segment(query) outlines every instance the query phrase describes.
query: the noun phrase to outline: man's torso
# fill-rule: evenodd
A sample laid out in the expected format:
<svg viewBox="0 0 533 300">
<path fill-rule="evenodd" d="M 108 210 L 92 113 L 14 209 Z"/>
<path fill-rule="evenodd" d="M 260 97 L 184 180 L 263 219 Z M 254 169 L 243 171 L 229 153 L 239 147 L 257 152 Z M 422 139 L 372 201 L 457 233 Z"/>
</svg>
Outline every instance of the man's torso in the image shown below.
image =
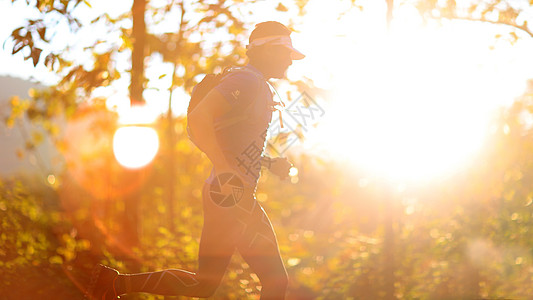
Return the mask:
<svg viewBox="0 0 533 300">
<path fill-rule="evenodd" d="M 260 159 L 266 147 L 267 132 L 272 116 L 273 95 L 268 85 L 260 72 L 252 66 L 248 65 L 245 70 L 239 70 L 233 71 L 223 79 L 219 85 L 215 87 L 229 103 L 231 108 L 229 112 L 214 122 L 224 122 L 225 118 L 235 118 L 235 116 L 242 116 L 239 121 L 216 131 L 217 141 L 227 161 L 242 178 L 250 185 L 256 185 L 260 172 Z"/>
</svg>

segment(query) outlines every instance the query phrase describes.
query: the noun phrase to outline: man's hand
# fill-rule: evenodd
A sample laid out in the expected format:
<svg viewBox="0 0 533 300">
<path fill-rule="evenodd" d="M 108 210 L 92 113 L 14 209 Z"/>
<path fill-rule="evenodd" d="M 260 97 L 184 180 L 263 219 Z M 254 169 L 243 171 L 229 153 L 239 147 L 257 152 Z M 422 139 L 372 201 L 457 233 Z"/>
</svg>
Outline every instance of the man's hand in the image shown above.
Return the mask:
<svg viewBox="0 0 533 300">
<path fill-rule="evenodd" d="M 279 177 L 283 180 L 288 178 L 289 176 L 289 172 L 291 167 L 293 167 L 293 164 L 289 162 L 287 158 L 277 157 L 279 158 L 272 158 L 271 161 L 271 165 L 269 169 L 271 172 Z"/>
</svg>

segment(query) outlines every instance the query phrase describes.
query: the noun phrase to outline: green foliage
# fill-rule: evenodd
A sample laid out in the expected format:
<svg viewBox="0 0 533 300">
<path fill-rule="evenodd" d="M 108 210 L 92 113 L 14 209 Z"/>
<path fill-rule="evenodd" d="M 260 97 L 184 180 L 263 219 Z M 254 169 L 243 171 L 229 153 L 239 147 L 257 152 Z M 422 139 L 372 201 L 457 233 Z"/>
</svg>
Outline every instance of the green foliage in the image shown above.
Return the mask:
<svg viewBox="0 0 533 300">
<path fill-rule="evenodd" d="M 84 252 L 91 246 L 87 240 L 79 239 L 76 235 L 76 230 L 66 221 L 61 213 L 57 208 L 53 193 L 45 188 L 29 184 L 30 181 L 1 180 L 0 185 L 0 270 L 0 279 L 2 283 L 1 291 L 3 296 L 8 298 L 27 299 L 34 297 L 58 297 L 66 299 L 70 297 L 79 298 L 81 294 L 64 274 L 63 268 L 67 267 L 77 256 L 80 252 Z"/>
</svg>

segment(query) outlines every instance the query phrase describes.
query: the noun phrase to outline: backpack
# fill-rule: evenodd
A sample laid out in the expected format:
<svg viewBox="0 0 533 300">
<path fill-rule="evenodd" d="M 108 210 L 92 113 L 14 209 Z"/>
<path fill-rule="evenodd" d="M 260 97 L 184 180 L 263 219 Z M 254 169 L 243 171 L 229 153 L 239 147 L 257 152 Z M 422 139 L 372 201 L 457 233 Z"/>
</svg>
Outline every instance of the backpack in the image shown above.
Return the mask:
<svg viewBox="0 0 533 300">
<path fill-rule="evenodd" d="M 245 68 L 235 67 L 226 67 L 221 74 L 208 74 L 193 88 L 187 111 L 187 119 L 188 121 L 191 113 L 213 88 L 214 88 L 228 75 L 233 72 L 239 72 L 239 71 L 252 73 L 259 79 L 261 79 L 259 75 L 252 71 Z M 244 120 L 248 119 L 250 115 L 248 112 L 254 102 L 252 100 L 249 105 L 239 112 L 233 112 L 232 115 L 222 121 L 215 124 L 215 130 L 219 130 Z M 187 130 L 189 138 L 199 149 L 203 151 L 198 145 L 195 136 L 191 133 L 195 131 L 187 120 Z"/>
</svg>

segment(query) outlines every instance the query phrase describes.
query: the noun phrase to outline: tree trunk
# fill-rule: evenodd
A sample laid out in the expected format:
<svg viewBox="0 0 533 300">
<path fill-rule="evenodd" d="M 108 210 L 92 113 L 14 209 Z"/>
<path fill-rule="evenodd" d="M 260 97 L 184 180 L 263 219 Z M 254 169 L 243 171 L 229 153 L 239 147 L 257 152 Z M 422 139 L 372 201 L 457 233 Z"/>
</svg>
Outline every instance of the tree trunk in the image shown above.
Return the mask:
<svg viewBox="0 0 533 300">
<path fill-rule="evenodd" d="M 387 25 L 387 29 L 390 29 L 390 27 L 393 17 L 393 0 L 386 0 L 387 6 L 387 12 L 386 17 Z"/>
<path fill-rule="evenodd" d="M 385 212 L 384 219 L 384 272 L 383 276 L 384 278 L 384 283 L 385 299 L 395 299 L 395 289 L 394 285 L 395 281 L 394 273 L 395 269 L 394 254 L 394 241 L 395 237 L 394 228 L 395 194 L 391 187 L 385 183 L 385 197 L 384 202 L 385 206 L 384 208 Z M 387 26 L 387 30 L 390 30 L 393 17 L 393 0 L 386 0 L 387 6 L 386 22 Z"/>
<path fill-rule="evenodd" d="M 175 209 L 174 205 L 175 191 L 174 187 L 175 181 L 175 156 L 174 145 L 176 141 L 174 127 L 174 121 L 172 113 L 172 98 L 174 83 L 174 79 L 177 67 L 175 63 L 174 66 L 172 76 L 172 82 L 169 91 L 169 104 L 167 114 L 168 127 L 167 134 L 168 147 L 167 152 L 168 173 L 167 184 L 167 190 L 168 196 L 167 200 L 168 212 L 168 224 L 170 232 L 175 233 L 174 221 L 175 219 Z"/>
<path fill-rule="evenodd" d="M 145 52 L 145 35 L 146 29 L 145 20 L 146 0 L 134 0 L 132 7 L 133 26 L 132 33 L 133 45 L 131 62 L 132 62 L 130 89 L 130 100 L 132 106 L 143 103 L 144 62 Z M 137 194 L 133 193 L 125 201 L 124 231 L 128 241 L 131 245 L 138 245 L 139 241 L 139 232 L 138 215 L 139 199 Z"/>
<path fill-rule="evenodd" d="M 383 251 L 384 255 L 383 260 L 383 271 L 384 289 L 385 295 L 384 299 L 389 300 L 396 299 L 395 294 L 395 278 L 394 274 L 395 270 L 395 265 L 394 254 L 395 250 L 394 239 L 395 241 L 394 223 L 395 201 L 396 201 L 394 192 L 391 187 L 385 184 L 382 192 L 384 208 L 384 236 Z"/>
<path fill-rule="evenodd" d="M 146 29 L 145 20 L 146 0 L 134 0 L 132 7 L 133 26 L 132 31 L 133 46 L 132 53 L 132 67 L 131 72 L 130 95 L 131 105 L 144 103 L 143 96 L 143 86 L 144 78 L 143 74 L 144 70 L 145 44 L 145 37 Z"/>
</svg>

